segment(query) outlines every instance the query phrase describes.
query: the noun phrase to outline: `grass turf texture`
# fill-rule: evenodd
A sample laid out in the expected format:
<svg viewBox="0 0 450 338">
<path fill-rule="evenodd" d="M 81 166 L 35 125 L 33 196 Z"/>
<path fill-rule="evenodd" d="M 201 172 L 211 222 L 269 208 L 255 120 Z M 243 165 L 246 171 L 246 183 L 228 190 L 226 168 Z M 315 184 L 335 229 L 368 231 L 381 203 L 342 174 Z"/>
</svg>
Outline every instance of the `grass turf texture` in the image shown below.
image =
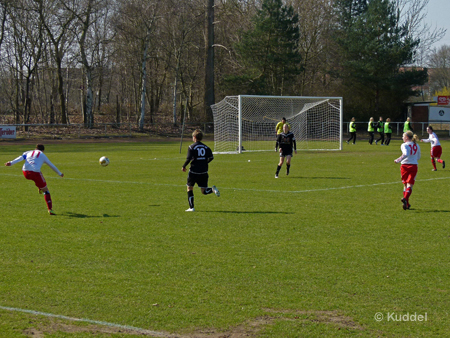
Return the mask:
<svg viewBox="0 0 450 338">
<path fill-rule="evenodd" d="M 60 179 L 47 165 L 43 167 L 57 216 L 47 214 L 44 200 L 33 183 L 22 178 L 21 164 L 0 169 L 2 220 L 0 224 L 0 306 L 114 323 L 160 332 L 199 336 L 201 331 L 233 333 L 236 327 L 244 328 L 244 334 L 260 337 L 427 337 L 450 336 L 450 323 L 448 309 L 450 270 L 449 193 L 450 169 L 431 171 L 429 144 L 421 143 L 422 154 L 417 181 L 411 197 L 412 210 L 403 211 L 399 165 L 392 161 L 400 155 L 400 140 L 393 140 L 390 146 L 370 146 L 363 142 L 345 146 L 342 152 L 301 152 L 292 159 L 291 174 L 286 177 L 284 165 L 278 180 L 274 178 L 278 155 L 274 152 L 216 155 L 210 166 L 210 183 L 218 186 L 222 197 L 204 196 L 195 188 L 195 213 L 187 213 L 186 174 L 181 171 L 188 145 L 179 153 L 179 143 L 46 144 L 46 155 L 66 176 Z M 138 337 L 140 332 L 102 331 L 99 325 L 0 309 L 0 331 L 6 337 L 23 337 L 37 332 L 46 337 Z M 33 146 L 0 144 L 0 163 L 11 160 Z M 388 313 L 427 315 L 427 321 L 387 321 Z M 102 168 L 97 161 L 102 156 L 108 156 L 112 164 Z M 445 140 L 442 144 L 446 160 L 450 143 Z M 373 318 L 379 311 L 385 316 L 380 322 Z"/>
</svg>

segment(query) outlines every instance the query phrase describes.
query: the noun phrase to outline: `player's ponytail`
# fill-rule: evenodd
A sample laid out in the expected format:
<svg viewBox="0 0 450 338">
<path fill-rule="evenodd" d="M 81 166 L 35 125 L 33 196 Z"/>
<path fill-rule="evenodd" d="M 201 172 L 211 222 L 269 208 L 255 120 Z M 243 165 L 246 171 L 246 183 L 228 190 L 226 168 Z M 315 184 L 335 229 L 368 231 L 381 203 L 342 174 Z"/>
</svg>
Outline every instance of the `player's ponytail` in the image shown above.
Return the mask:
<svg viewBox="0 0 450 338">
<path fill-rule="evenodd" d="M 405 132 L 405 133 L 409 140 L 410 140 L 415 143 L 419 142 L 419 139 L 417 135 L 415 134 L 413 134 L 413 132 L 409 130 L 410 131 Z"/>
</svg>

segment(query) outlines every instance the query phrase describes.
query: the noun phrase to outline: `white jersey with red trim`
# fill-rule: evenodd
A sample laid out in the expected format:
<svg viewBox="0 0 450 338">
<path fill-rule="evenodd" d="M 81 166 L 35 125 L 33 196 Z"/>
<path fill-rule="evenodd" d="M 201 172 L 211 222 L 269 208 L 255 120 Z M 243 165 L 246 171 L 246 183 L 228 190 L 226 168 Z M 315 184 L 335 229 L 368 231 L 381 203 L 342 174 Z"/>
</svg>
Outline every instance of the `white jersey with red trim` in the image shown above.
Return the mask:
<svg viewBox="0 0 450 338">
<path fill-rule="evenodd" d="M 411 141 L 410 142 L 406 142 L 401 145 L 402 156 L 401 156 L 394 161 L 397 163 L 401 162 L 401 164 L 418 164 L 418 160 L 420 159 L 421 155 L 420 148 L 418 144 Z"/>
<path fill-rule="evenodd" d="M 423 142 L 431 143 L 431 149 L 436 146 L 437 146 L 441 145 L 437 136 L 434 132 L 430 134 L 428 139 L 422 139 Z"/>
<path fill-rule="evenodd" d="M 60 176 L 63 175 L 62 174 L 55 165 L 54 166 L 51 162 L 43 152 L 39 150 L 33 150 L 25 152 L 20 156 L 12 161 L 11 162 L 11 166 L 24 160 L 26 161 L 22 168 L 23 171 L 27 171 L 40 172 L 41 168 L 44 163 L 46 164 Z"/>
</svg>

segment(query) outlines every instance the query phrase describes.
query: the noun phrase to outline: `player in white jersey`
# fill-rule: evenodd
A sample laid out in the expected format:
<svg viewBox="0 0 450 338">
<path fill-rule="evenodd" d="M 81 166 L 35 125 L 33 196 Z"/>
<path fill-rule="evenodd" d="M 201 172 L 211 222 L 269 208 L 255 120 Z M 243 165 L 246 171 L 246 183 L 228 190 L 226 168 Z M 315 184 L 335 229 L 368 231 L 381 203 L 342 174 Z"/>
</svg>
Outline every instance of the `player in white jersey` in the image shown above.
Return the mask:
<svg viewBox="0 0 450 338">
<path fill-rule="evenodd" d="M 401 163 L 401 173 L 402 183 L 404 184 L 403 197 L 401 200 L 403 205 L 404 210 L 410 209 L 411 205 L 409 204 L 409 200 L 418 170 L 418 161 L 420 158 L 421 154 L 419 145 L 417 144 L 418 140 L 417 135 L 413 134 L 411 130 L 404 133 L 402 138 L 404 142 L 401 146 L 402 155 L 398 158 L 394 160 L 396 164 L 397 163 Z"/>
<path fill-rule="evenodd" d="M 439 140 L 437 136 L 434 132 L 432 126 L 428 126 L 427 129 L 427 133 L 429 134 L 429 138 L 427 139 L 422 139 L 421 142 L 431 143 L 431 149 L 430 153 L 431 157 L 431 160 L 433 167 L 432 171 L 437 171 L 436 165 L 436 161 L 442 164 L 442 168 L 444 169 L 445 167 L 445 163 L 446 162 L 441 159 L 442 152 L 442 148 L 440 144 Z"/>
<path fill-rule="evenodd" d="M 52 210 L 52 203 L 51 196 L 49 191 L 44 177 L 41 172 L 41 168 L 44 163 L 54 170 L 59 176 L 64 177 L 64 174 L 60 172 L 58 168 L 54 165 L 51 162 L 43 152 L 45 148 L 43 144 L 37 144 L 35 150 L 25 152 L 20 156 L 13 160 L 6 163 L 5 162 L 5 166 L 11 166 L 22 161 L 26 161 L 22 169 L 24 177 L 29 180 L 32 180 L 38 188 L 40 194 L 44 193 L 44 198 L 46 202 L 49 215 L 56 215 Z"/>
</svg>

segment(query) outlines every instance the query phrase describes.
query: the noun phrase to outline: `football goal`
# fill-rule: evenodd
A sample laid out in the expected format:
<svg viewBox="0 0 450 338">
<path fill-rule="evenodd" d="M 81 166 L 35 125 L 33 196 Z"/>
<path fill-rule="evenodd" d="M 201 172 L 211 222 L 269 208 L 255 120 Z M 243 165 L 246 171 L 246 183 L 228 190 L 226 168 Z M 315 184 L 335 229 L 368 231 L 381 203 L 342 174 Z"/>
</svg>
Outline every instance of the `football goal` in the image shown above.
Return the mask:
<svg viewBox="0 0 450 338">
<path fill-rule="evenodd" d="M 240 153 L 244 151 L 263 151 L 274 150 L 276 139 L 275 125 L 281 121 L 282 117 L 286 118 L 297 141 L 297 150 L 342 150 L 342 97 L 304 97 L 239 95 L 241 96 L 228 96 L 218 103 L 211 106 L 214 119 L 214 153 Z"/>
</svg>

